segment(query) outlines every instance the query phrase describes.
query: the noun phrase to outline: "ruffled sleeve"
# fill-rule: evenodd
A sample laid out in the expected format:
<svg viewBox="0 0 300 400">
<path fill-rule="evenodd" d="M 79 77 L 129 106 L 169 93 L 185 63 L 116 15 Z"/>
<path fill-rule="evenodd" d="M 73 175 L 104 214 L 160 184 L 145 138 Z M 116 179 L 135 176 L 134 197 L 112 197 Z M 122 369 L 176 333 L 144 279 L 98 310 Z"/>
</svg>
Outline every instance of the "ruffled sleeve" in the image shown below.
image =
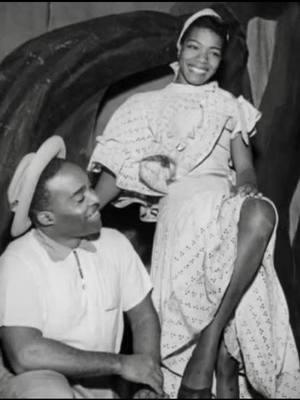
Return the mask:
<svg viewBox="0 0 300 400">
<path fill-rule="evenodd" d="M 97 142 L 88 166 L 88 170 L 96 173 L 101 171 L 103 165 L 116 175 L 116 183 L 119 188 L 123 190 L 150 196 L 162 196 L 165 192 L 164 180 L 168 178 L 169 173 L 165 179 L 165 168 L 163 168 L 163 162 L 159 161 L 153 168 L 153 160 L 150 160 L 148 156 L 159 152 L 160 143 L 156 143 L 149 121 L 148 109 L 152 99 L 145 93 L 139 93 L 131 97 L 124 103 L 120 106 L 112 116 L 103 133 L 97 137 Z M 152 169 L 157 166 L 161 168 Z M 156 184 L 151 185 L 152 181 Z"/>
<path fill-rule="evenodd" d="M 244 97 L 240 96 L 236 102 L 235 121 L 235 125 L 232 131 L 231 135 L 231 139 L 236 138 L 238 134 L 241 134 L 244 142 L 248 145 L 249 143 L 249 138 L 256 134 L 256 124 L 261 117 L 261 112 L 256 109 L 251 103 L 247 101 Z"/>
<path fill-rule="evenodd" d="M 122 168 L 128 156 L 128 148 L 132 139 L 132 133 L 138 130 L 142 130 L 143 120 L 143 113 L 137 111 L 137 107 L 133 98 L 129 98 L 113 114 L 105 128 L 102 134 L 98 135 L 96 141 L 96 145 L 89 162 L 88 169 L 89 171 L 100 172 L 101 166 L 105 166 L 117 176 Z"/>
</svg>

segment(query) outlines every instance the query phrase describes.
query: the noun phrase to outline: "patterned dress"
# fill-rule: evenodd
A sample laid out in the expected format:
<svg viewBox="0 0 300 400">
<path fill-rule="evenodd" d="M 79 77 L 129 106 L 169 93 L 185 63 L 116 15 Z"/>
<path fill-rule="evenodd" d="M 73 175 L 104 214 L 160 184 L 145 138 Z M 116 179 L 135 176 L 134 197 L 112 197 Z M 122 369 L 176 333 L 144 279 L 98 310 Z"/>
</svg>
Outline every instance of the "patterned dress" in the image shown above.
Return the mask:
<svg viewBox="0 0 300 400">
<path fill-rule="evenodd" d="M 231 278 L 236 257 L 239 215 L 245 198 L 232 194 L 231 189 L 235 181 L 235 173 L 231 166 L 230 141 L 239 134 L 248 145 L 250 135 L 255 134 L 255 125 L 261 114 L 242 97 L 236 98 L 220 88 L 215 81 L 201 86 L 196 86 L 173 83 L 161 90 L 133 95 L 115 112 L 102 135 L 98 138 L 88 169 L 96 171 L 104 165 L 116 174 L 116 183 L 124 191 L 115 204 L 122 207 L 133 201 L 141 202 L 141 215 L 144 220 L 156 220 L 157 224 L 154 242 L 151 273 L 154 286 L 153 299 L 160 318 L 162 329 L 161 349 L 165 376 L 165 390 L 172 398 L 176 397 L 183 372 L 195 346 L 195 342 L 201 332 L 213 319 Z M 273 265 L 274 231 L 256 278 L 242 299 L 231 322 L 225 331 L 225 343 L 230 354 L 240 363 L 240 397 L 251 398 L 250 387 L 268 398 L 300 398 L 300 382 L 299 359 L 290 325 L 287 304 Z"/>
</svg>

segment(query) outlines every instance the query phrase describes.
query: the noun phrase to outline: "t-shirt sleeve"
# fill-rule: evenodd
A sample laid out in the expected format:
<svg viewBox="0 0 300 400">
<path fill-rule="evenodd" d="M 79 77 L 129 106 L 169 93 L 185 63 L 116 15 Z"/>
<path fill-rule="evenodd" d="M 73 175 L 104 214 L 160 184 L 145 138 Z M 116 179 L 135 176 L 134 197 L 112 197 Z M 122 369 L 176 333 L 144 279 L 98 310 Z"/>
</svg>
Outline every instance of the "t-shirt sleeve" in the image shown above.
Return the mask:
<svg viewBox="0 0 300 400">
<path fill-rule="evenodd" d="M 123 307 L 123 311 L 127 311 L 133 308 L 143 300 L 152 289 L 152 285 L 150 277 L 143 263 L 128 239 L 123 234 L 120 240 L 120 243 L 119 253 L 121 258 L 120 262 L 122 267 L 121 278 L 122 301 Z"/>
<path fill-rule="evenodd" d="M 33 273 L 29 265 L 20 258 L 12 254 L 4 254 L 0 259 L 0 326 L 23 326 L 35 328 L 41 330 L 43 325 L 42 315 L 42 302 L 38 288 L 38 286 L 34 278 Z"/>
</svg>

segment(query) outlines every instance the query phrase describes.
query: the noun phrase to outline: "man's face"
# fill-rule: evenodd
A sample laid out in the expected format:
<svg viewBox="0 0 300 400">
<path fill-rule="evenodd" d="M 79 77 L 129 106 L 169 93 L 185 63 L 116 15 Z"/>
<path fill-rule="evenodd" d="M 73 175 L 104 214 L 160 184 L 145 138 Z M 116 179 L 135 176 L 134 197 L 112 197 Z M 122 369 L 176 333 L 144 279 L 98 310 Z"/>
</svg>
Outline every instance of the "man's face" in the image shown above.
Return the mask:
<svg viewBox="0 0 300 400">
<path fill-rule="evenodd" d="M 47 187 L 51 195 L 49 207 L 53 215 L 54 219 L 53 227 L 58 234 L 67 238 L 81 238 L 92 234 L 99 233 L 102 225 L 99 209 L 99 201 L 97 195 L 91 188 L 88 176 L 79 166 L 71 163 L 66 163 L 54 177 L 47 182 Z"/>
</svg>

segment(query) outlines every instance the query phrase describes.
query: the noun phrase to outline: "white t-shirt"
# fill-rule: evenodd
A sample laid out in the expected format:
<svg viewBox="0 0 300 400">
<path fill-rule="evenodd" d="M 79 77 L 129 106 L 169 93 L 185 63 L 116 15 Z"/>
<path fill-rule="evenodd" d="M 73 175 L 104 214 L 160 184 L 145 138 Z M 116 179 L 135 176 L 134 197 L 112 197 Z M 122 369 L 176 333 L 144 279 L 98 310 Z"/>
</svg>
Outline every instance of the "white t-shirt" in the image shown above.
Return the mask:
<svg viewBox="0 0 300 400">
<path fill-rule="evenodd" d="M 119 352 L 123 333 L 123 311 L 128 311 L 142 301 L 152 288 L 149 276 L 139 257 L 125 236 L 113 229 L 102 228 L 100 239 L 90 242 L 82 241 L 80 246 L 74 251 L 60 245 L 34 229 L 10 244 L 0 259 L 0 326 L 24 326 L 39 329 L 45 337 L 59 341 L 82 350 L 93 351 Z"/>
</svg>

